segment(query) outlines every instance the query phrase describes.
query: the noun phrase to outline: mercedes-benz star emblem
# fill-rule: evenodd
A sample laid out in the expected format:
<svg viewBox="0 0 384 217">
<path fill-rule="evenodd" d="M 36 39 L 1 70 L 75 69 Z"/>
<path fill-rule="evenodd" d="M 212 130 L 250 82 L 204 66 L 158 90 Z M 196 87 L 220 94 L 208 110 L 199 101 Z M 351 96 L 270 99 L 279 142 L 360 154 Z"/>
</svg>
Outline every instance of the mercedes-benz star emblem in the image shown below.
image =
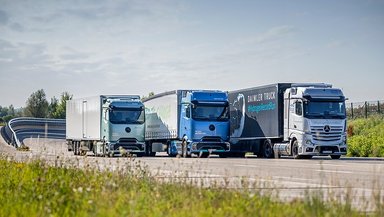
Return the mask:
<svg viewBox="0 0 384 217">
<path fill-rule="evenodd" d="M 324 128 L 325 133 L 326 132 L 330 132 L 330 130 L 331 130 L 329 125 L 325 125 Z"/>
</svg>

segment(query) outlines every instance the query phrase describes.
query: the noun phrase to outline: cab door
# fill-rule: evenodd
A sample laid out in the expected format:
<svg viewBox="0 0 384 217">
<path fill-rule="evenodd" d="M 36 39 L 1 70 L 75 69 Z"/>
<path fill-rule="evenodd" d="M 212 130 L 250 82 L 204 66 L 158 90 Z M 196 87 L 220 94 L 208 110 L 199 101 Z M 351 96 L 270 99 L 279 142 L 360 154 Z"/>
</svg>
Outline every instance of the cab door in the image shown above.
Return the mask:
<svg viewBox="0 0 384 217">
<path fill-rule="evenodd" d="M 179 137 L 182 138 L 185 136 L 187 136 L 187 138 L 191 138 L 191 108 L 190 104 L 183 104 L 181 105 L 180 124 L 180 133 Z"/>
<path fill-rule="evenodd" d="M 304 122 L 303 113 L 303 101 L 299 99 L 295 100 L 291 100 L 290 109 L 290 115 L 289 115 L 291 119 L 289 122 L 290 128 L 289 126 L 291 133 L 289 134 L 295 133 L 299 133 L 299 134 L 303 133 Z"/>
</svg>

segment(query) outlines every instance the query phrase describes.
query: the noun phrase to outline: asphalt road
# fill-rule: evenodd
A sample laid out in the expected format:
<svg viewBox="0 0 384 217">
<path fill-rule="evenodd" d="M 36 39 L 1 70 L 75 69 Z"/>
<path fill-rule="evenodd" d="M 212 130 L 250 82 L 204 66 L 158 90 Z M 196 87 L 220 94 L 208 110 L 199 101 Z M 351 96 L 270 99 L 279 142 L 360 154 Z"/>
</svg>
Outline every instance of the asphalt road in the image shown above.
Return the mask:
<svg viewBox="0 0 384 217">
<path fill-rule="evenodd" d="M 118 157 L 112 158 L 94 157 L 91 153 L 87 156 L 74 156 L 72 152 L 68 152 L 64 140 L 50 140 L 31 138 L 23 142 L 30 147 L 30 152 L 23 152 L 17 151 L 0 140 L 0 151 L 5 152 L 17 160 L 24 160 L 42 158 L 56 165 L 66 164 L 82 168 L 91 167 L 102 170 L 141 171 L 145 168 L 156 178 L 161 181 L 181 181 L 204 187 L 247 188 L 252 192 L 271 195 L 283 200 L 291 200 L 297 198 L 304 198 L 308 192 L 321 195 L 327 199 L 334 199 L 345 201 L 346 196 L 351 198 L 353 205 L 360 209 L 371 210 L 377 200 L 373 198 L 378 196 L 383 204 L 384 198 L 384 158 L 351 158 L 343 157 L 338 160 L 332 160 L 328 157 L 315 157 L 309 160 L 295 160 L 291 158 L 271 159 L 263 159 L 250 156 L 246 158 L 219 158 L 215 156 L 207 158 L 171 158 L 162 153 L 158 153 L 157 157 L 125 158 Z"/>
</svg>

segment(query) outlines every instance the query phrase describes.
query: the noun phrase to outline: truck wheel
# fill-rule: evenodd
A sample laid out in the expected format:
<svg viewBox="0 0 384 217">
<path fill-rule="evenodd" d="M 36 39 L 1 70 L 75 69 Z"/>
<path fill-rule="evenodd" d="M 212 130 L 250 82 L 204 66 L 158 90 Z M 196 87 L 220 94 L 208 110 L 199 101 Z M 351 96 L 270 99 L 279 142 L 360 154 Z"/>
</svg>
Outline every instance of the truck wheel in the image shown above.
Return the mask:
<svg viewBox="0 0 384 217">
<path fill-rule="evenodd" d="M 156 152 L 152 152 L 152 142 L 148 142 L 147 144 L 146 142 L 146 146 L 145 153 L 146 151 L 146 156 L 153 157 L 156 155 Z"/>
<path fill-rule="evenodd" d="M 341 155 L 330 155 L 332 159 L 340 159 Z"/>
<path fill-rule="evenodd" d="M 75 156 L 76 154 L 76 142 L 72 142 L 73 152 Z"/>
<path fill-rule="evenodd" d="M 209 155 L 209 153 L 207 152 L 200 152 L 198 155 L 199 158 L 207 158 Z"/>
<path fill-rule="evenodd" d="M 261 154 L 263 158 L 272 158 L 274 157 L 274 153 L 271 141 L 268 139 L 264 141 L 262 148 L 262 152 Z"/>
<path fill-rule="evenodd" d="M 298 142 L 299 141 L 295 140 L 292 145 L 292 155 L 294 159 L 301 159 L 301 157 L 298 153 Z"/>
<path fill-rule="evenodd" d="M 188 155 L 187 144 L 187 143 L 184 139 L 182 142 L 182 157 L 184 158 L 191 157 Z"/>
<path fill-rule="evenodd" d="M 142 157 L 146 154 L 142 153 L 138 153 L 137 152 L 136 157 Z"/>
<path fill-rule="evenodd" d="M 220 156 L 218 157 L 223 158 L 227 158 L 229 156 L 228 153 L 222 153 L 218 155 Z"/>
<path fill-rule="evenodd" d="M 79 148 L 80 142 L 76 141 L 74 143 L 74 155 L 79 155 L 80 153 L 80 149 L 79 151 L 80 146 Z"/>
<path fill-rule="evenodd" d="M 167 149 L 167 153 L 169 157 L 174 157 L 177 155 L 173 154 L 172 155 L 171 148 L 171 144 L 168 144 Z"/>
</svg>

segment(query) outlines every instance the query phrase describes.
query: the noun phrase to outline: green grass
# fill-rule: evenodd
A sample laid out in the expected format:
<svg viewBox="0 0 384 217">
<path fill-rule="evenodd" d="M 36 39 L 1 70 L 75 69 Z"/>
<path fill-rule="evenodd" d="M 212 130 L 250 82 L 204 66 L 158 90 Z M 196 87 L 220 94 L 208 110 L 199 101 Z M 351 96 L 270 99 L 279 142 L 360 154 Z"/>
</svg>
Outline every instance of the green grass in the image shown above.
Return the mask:
<svg viewBox="0 0 384 217">
<path fill-rule="evenodd" d="M 377 116 L 375 117 L 371 117 L 367 119 L 358 119 L 349 121 L 348 128 L 348 156 L 367 157 L 384 157 L 384 116 Z"/>
<path fill-rule="evenodd" d="M 198 188 L 184 182 L 160 182 L 149 176 L 145 169 L 141 169 L 134 173 L 130 172 L 103 172 L 91 170 L 83 170 L 59 167 L 51 167 L 41 161 L 35 161 L 31 163 L 21 163 L 0 159 L 0 216 L 346 216 L 350 217 L 364 215 L 352 209 L 349 201 L 343 201 L 345 205 L 340 205 L 339 202 L 324 202 L 318 195 L 307 196 L 305 200 L 297 200 L 287 203 L 278 202 L 269 196 L 262 196 L 258 193 L 252 192 L 246 188 L 242 190 L 231 190 L 224 188 Z M 372 215 L 379 216 L 383 213 L 378 212 Z"/>
</svg>

